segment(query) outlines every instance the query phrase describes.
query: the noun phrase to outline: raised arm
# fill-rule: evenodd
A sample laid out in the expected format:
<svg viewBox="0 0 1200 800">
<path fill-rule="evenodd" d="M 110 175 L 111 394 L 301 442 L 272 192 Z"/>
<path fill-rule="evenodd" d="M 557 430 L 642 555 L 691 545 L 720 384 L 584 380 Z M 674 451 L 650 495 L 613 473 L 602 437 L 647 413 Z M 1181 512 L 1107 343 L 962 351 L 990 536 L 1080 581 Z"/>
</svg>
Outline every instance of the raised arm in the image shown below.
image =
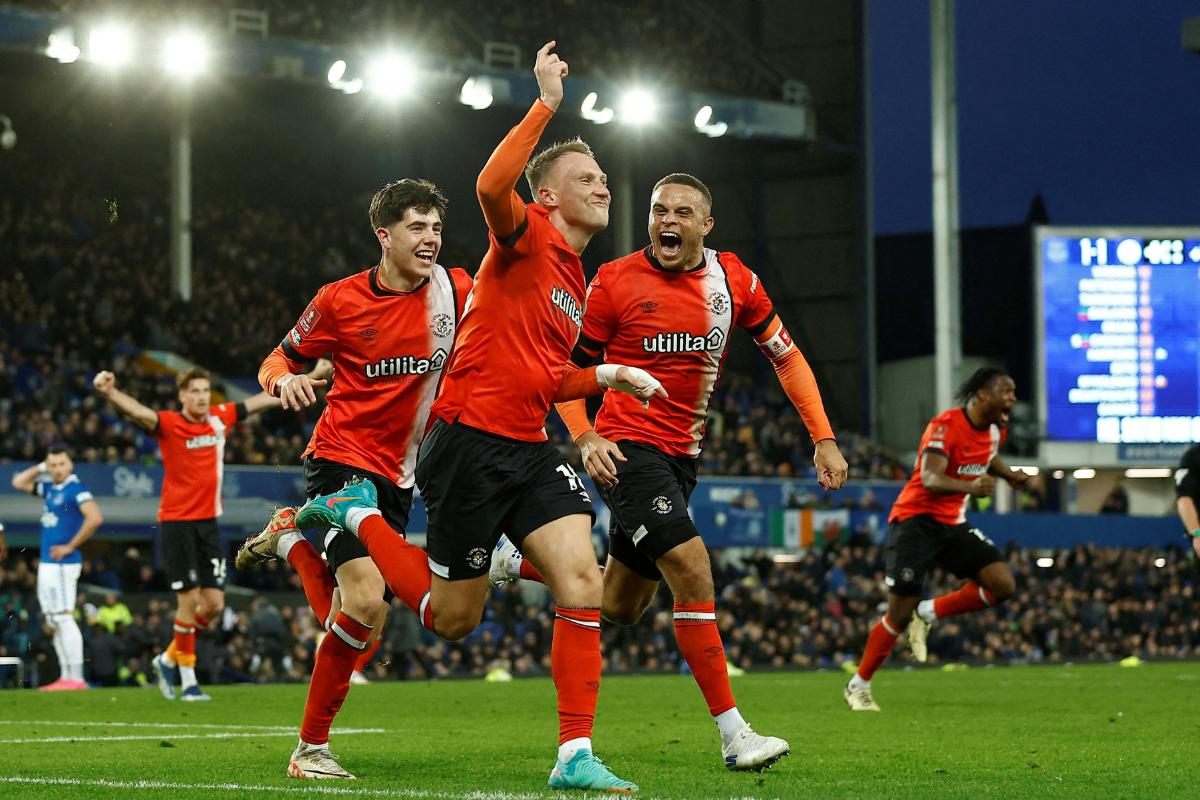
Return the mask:
<svg viewBox="0 0 1200 800">
<path fill-rule="evenodd" d="M 501 241 L 507 240 L 523 226 L 526 220 L 525 204 L 515 188 L 548 122 L 562 101 L 563 93 L 562 79 L 568 72 L 567 64 L 550 51 L 556 43 L 552 41 L 543 46 L 538 52 L 534 70 L 539 85 L 540 95 L 522 121 L 507 134 L 488 160 L 477 180 L 477 195 L 489 229 Z"/>
<path fill-rule="evenodd" d="M 93 380 L 94 386 L 97 392 L 108 400 L 124 415 L 148 432 L 152 432 L 158 427 L 158 417 L 157 413 L 117 387 L 115 376 L 111 371 L 104 370 L 98 373 Z"/>
<path fill-rule="evenodd" d="M 11 480 L 11 484 L 14 489 L 31 494 L 36 493 L 36 486 L 39 475 L 47 473 L 47 468 L 44 461 L 14 474 Z"/>
</svg>

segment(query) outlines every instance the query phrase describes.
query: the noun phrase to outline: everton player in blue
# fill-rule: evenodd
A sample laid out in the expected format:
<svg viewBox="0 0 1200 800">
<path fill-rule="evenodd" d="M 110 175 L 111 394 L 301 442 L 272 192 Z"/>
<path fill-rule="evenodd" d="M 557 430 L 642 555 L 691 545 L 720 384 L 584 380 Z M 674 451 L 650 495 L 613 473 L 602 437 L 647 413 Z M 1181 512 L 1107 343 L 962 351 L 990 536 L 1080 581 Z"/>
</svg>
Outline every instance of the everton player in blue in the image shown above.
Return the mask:
<svg viewBox="0 0 1200 800">
<path fill-rule="evenodd" d="M 47 623 L 53 630 L 53 641 L 60 667 L 60 678 L 40 689 L 44 691 L 80 690 L 88 688 L 83 679 L 83 642 L 80 630 L 73 616 L 77 584 L 82 568 L 80 546 L 90 538 L 104 521 L 92 495 L 73 472 L 73 462 L 65 447 L 52 447 L 44 461 L 12 476 L 12 487 L 44 498 L 45 503 L 41 521 L 41 547 L 37 581 L 39 604 Z"/>
</svg>

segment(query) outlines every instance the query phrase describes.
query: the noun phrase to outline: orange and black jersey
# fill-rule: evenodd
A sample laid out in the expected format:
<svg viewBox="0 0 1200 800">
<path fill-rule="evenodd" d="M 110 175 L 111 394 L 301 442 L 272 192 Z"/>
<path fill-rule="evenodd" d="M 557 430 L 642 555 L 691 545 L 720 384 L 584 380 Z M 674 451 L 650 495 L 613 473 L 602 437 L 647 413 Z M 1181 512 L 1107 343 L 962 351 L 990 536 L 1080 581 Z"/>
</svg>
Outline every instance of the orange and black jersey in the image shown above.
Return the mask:
<svg viewBox="0 0 1200 800">
<path fill-rule="evenodd" d="M 939 522 L 952 525 L 964 522 L 968 496 L 965 492 L 933 492 L 925 487 L 921 478 L 921 465 L 925 452 L 934 452 L 945 456 L 947 460 L 945 475 L 953 479 L 970 481 L 987 474 L 992 461 L 1006 437 L 1006 430 L 992 424 L 981 427 L 974 426 L 963 407 L 943 411 L 931 420 L 922 436 L 913 473 L 898 497 L 889 516 L 889 521 L 903 520 L 920 515 L 926 515 Z"/>
<path fill-rule="evenodd" d="M 700 452 L 709 402 L 722 371 L 731 332 L 735 326 L 744 328 L 758 340 L 778 321 L 771 302 L 756 274 L 733 253 L 704 249 L 701 264 L 680 273 L 662 268 L 648 247 L 602 266 L 588 288 L 582 336 L 572 358 L 577 365 L 586 366 L 602 354 L 606 362 L 641 367 L 654 375 L 668 392 L 669 398 L 654 398 L 647 409 L 633 396 L 614 391 L 607 392 L 595 422 L 596 433 L 610 440 L 629 439 L 649 444 L 673 456 L 696 456 Z"/>
<path fill-rule="evenodd" d="M 369 470 L 392 479 L 402 488 L 412 487 L 417 452 L 425 430 L 429 413 L 446 365 L 453 356 L 459 324 L 473 282 L 465 271 L 435 265 L 431 277 L 415 290 L 404 292 L 388 289 L 378 281 L 378 266 L 322 287 L 260 371 L 260 381 L 268 392 L 277 394 L 276 382 L 286 373 L 299 371 L 306 362 L 328 355 L 334 364 L 334 382 L 305 454 Z"/>
</svg>

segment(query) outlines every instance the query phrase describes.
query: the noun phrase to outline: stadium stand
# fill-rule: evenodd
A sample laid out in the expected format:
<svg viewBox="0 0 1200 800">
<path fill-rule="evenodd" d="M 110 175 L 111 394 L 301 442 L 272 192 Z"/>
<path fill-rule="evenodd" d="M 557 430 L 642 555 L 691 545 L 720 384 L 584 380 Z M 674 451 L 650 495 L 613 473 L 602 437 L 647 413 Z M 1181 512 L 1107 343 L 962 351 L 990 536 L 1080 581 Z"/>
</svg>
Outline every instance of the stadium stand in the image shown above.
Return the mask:
<svg viewBox="0 0 1200 800">
<path fill-rule="evenodd" d="M 1016 596 L 1005 606 L 936 626 L 930 641 L 931 663 L 1020 663 L 1112 661 L 1129 656 L 1164 659 L 1200 657 L 1200 621 L 1190 611 L 1196 603 L 1197 577 L 1189 554 L 1177 548 L 1106 548 L 1084 545 L 1054 553 L 1054 567 L 1036 567 L 1036 552 L 1012 547 L 1005 552 L 1019 584 Z M 840 548 L 806 553 L 798 562 L 778 563 L 761 551 L 739 558 L 713 551 L 719 602 L 719 623 L 731 663 L 742 669 L 835 668 L 856 657 L 882 604 L 882 548 L 861 535 Z M 422 631 L 405 607 L 395 604 L 371 673 L 380 678 L 412 679 L 484 676 L 498 666 L 515 675 L 547 675 L 553 609 L 539 585 L 497 588 L 481 629 L 461 643 L 445 643 Z M 161 579 L 142 552 L 132 547 L 112 562 L 88 561 L 82 582 L 97 588 L 80 599 L 77 616 L 84 625 L 90 681 L 110 685 L 145 684 L 156 646 L 169 635 L 171 607 Z M 198 669 L 204 683 L 307 680 L 320 630 L 307 606 L 297 603 L 295 575 L 275 562 L 256 576 L 254 601 L 225 613 L 217 634 L 200 639 Z M 0 584 L 0 655 L 24 654 L 27 674 L 44 683 L 52 680 L 58 669 L 36 605 L 35 572 L 29 558 L 10 558 Z M 632 627 L 605 626 L 607 672 L 680 672 L 682 662 L 673 639 L 670 596 L 662 591 L 640 624 Z M 954 585 L 952 577 L 938 573 L 929 587 L 932 594 Z M 104 622 L 121 614 L 110 610 L 123 602 L 130 606 L 130 622 Z M 16 675 L 0 668 L 0 685 Z M 896 657 L 908 659 L 907 651 L 898 647 Z"/>
</svg>

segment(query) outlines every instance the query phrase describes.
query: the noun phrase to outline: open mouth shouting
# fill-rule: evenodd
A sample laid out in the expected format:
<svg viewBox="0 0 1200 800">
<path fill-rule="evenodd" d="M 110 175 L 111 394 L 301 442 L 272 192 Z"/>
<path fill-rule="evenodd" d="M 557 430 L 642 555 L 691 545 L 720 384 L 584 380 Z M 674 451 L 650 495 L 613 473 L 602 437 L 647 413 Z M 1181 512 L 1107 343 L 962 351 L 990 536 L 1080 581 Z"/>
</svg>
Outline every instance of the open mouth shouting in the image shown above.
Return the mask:
<svg viewBox="0 0 1200 800">
<path fill-rule="evenodd" d="M 679 234 L 669 231 L 664 231 L 659 234 L 659 252 L 661 257 L 665 259 L 673 259 L 681 253 L 683 242 L 682 238 Z"/>
<path fill-rule="evenodd" d="M 431 249 L 422 249 L 415 252 L 415 257 L 424 264 L 432 266 L 434 262 L 435 251 Z"/>
</svg>

